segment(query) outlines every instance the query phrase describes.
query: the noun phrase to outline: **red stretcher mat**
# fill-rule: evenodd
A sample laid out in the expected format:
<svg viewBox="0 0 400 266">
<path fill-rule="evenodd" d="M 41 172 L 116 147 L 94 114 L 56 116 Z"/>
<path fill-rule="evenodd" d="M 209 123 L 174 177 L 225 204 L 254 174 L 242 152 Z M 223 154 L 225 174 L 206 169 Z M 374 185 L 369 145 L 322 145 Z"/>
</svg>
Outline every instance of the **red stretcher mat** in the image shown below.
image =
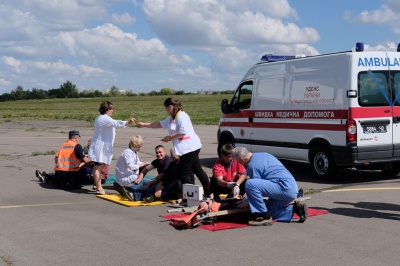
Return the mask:
<svg viewBox="0 0 400 266">
<path fill-rule="evenodd" d="M 210 231 L 216 231 L 230 229 L 241 228 L 249 226 L 247 223 L 249 219 L 249 215 L 243 215 L 239 216 L 220 216 L 216 217 L 216 223 L 208 224 L 204 225 L 200 225 L 199 228 Z M 320 210 L 312 208 L 308 208 L 308 217 L 323 215 L 330 212 L 326 210 Z M 184 217 L 188 215 L 187 213 L 179 213 L 175 214 L 167 214 L 159 216 L 165 219 L 170 220 L 173 218 L 177 218 Z M 292 219 L 300 219 L 295 213 Z"/>
</svg>

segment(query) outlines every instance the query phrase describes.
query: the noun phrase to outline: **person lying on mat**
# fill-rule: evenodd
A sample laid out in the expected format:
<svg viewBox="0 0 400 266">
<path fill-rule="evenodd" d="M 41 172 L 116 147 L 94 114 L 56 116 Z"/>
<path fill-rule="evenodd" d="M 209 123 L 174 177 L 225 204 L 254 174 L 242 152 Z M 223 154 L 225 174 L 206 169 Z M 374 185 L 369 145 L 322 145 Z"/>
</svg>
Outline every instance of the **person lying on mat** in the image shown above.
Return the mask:
<svg viewBox="0 0 400 266">
<path fill-rule="evenodd" d="M 270 154 L 266 153 L 253 153 L 242 147 L 237 147 L 233 149 L 232 155 L 233 159 L 244 165 L 247 168 L 245 174 L 251 178 L 246 181 L 245 190 L 247 196 L 247 200 L 243 200 L 238 207 L 245 207 L 250 206 L 251 213 L 257 213 L 257 218 L 248 222 L 251 226 L 266 226 L 274 224 L 272 218 L 279 221 L 291 222 L 293 213 L 296 213 L 300 218 L 299 222 L 304 222 L 308 216 L 306 204 L 301 202 L 297 198 L 299 190 L 296 181 L 292 175 L 282 164 L 277 158 Z M 268 201 L 264 202 L 263 197 L 268 197 Z"/>
<path fill-rule="evenodd" d="M 50 182 L 62 189 L 69 189 L 78 188 L 82 185 L 87 184 L 94 181 L 90 177 L 86 167 L 82 167 L 91 162 L 84 154 L 82 146 L 79 144 L 80 136 L 79 131 L 73 130 L 68 134 L 69 139 L 65 142 L 62 145 L 55 155 L 55 174 L 49 174 L 36 170 L 36 175 L 41 182 Z"/>
<path fill-rule="evenodd" d="M 214 196 L 214 201 L 220 201 L 220 194 L 228 194 L 226 198 L 230 198 L 239 195 L 243 196 L 245 193 L 245 187 L 246 175 L 242 175 L 246 170 L 244 166 L 238 162 L 232 159 L 232 154 L 233 148 L 230 144 L 226 144 L 221 147 L 221 158 L 217 160 L 214 164 L 213 169 L 213 175 L 210 181 L 210 189 Z"/>
<path fill-rule="evenodd" d="M 128 148 L 124 150 L 117 160 L 116 167 L 116 182 L 113 183 L 114 189 L 124 196 L 133 201 L 135 200 L 135 196 L 134 191 L 138 189 L 147 184 L 150 180 L 142 178 L 144 177 L 139 175 L 143 168 L 150 164 L 150 162 L 141 162 L 139 158 L 138 153 L 142 146 L 144 141 L 142 135 L 136 135 L 131 137 Z"/>
</svg>

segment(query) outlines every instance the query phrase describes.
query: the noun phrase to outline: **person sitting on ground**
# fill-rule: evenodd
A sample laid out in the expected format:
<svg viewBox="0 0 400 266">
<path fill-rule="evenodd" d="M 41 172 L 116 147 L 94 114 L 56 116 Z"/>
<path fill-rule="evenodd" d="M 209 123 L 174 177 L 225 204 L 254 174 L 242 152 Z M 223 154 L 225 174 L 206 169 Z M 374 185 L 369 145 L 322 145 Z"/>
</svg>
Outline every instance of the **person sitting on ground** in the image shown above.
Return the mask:
<svg viewBox="0 0 400 266">
<path fill-rule="evenodd" d="M 157 159 L 153 160 L 152 163 L 144 168 L 140 175 L 144 177 L 151 170 L 156 168 L 158 175 L 148 183 L 142 187 L 138 193 L 139 194 L 140 192 L 143 200 L 148 203 L 152 202 L 156 199 L 165 199 L 170 197 L 175 198 L 180 198 L 182 193 L 182 185 L 180 181 L 172 175 L 173 169 L 176 165 L 172 158 L 167 154 L 165 149 L 162 145 L 158 145 L 155 149 L 156 157 Z M 139 200 L 138 196 L 136 199 Z"/>
<path fill-rule="evenodd" d="M 221 147 L 221 158 L 216 161 L 213 167 L 213 175 L 210 182 L 210 189 L 214 196 L 214 201 L 220 201 L 220 194 L 228 194 L 226 198 L 231 198 L 238 195 L 244 196 L 245 192 L 245 187 L 246 175 L 243 174 L 246 170 L 243 165 L 236 161 L 232 160 L 232 154 L 233 148 L 230 144 L 226 144 Z"/>
<path fill-rule="evenodd" d="M 294 212 L 300 217 L 299 222 L 303 222 L 308 218 L 307 205 L 297 199 L 299 191 L 296 181 L 292 175 L 282 164 L 277 158 L 270 154 L 266 153 L 253 153 L 242 147 L 236 147 L 232 153 L 233 159 L 243 164 L 246 168 L 246 175 L 251 178 L 246 181 L 245 188 L 247 199 L 242 200 L 238 207 L 245 207 L 250 206 L 251 213 L 256 213 L 258 217 L 254 220 L 248 221 L 249 225 L 256 226 L 268 226 L 273 224 L 273 219 L 290 223 Z M 264 197 L 268 197 L 268 201 L 264 202 Z"/>
<path fill-rule="evenodd" d="M 135 189 L 137 190 L 148 183 L 151 180 L 142 178 L 144 177 L 139 175 L 143 168 L 150 164 L 150 162 L 141 162 L 139 158 L 138 153 L 142 146 L 144 141 L 142 135 L 135 135 L 130 139 L 129 146 L 122 153 L 117 160 L 116 167 L 116 182 L 113 183 L 114 189 L 120 193 L 121 195 L 127 197 L 130 201 L 135 201 Z"/>
<path fill-rule="evenodd" d="M 85 167 L 81 167 L 85 164 L 90 163 L 90 161 L 84 154 L 82 146 L 79 144 L 80 136 L 79 131 L 73 130 L 69 132 L 69 140 L 62 144 L 55 156 L 55 175 L 49 175 L 44 172 L 42 173 L 36 169 L 36 175 L 40 181 L 45 182 L 51 182 L 62 189 L 68 189 L 77 188 L 80 186 L 89 182 L 90 178 Z"/>
</svg>

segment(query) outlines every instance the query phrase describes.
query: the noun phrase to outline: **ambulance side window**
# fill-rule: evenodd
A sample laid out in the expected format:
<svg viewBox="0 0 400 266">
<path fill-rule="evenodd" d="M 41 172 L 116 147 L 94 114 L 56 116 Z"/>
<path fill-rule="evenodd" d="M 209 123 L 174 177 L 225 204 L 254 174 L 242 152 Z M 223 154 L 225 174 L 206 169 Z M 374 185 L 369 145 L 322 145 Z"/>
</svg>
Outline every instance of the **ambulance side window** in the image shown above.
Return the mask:
<svg viewBox="0 0 400 266">
<path fill-rule="evenodd" d="M 395 73 L 393 77 L 394 89 L 394 95 L 396 98 L 396 102 L 394 104 L 395 106 L 399 106 L 400 104 L 400 73 Z"/>
<path fill-rule="evenodd" d="M 238 88 L 233 97 L 231 103 L 231 105 L 236 112 L 240 111 L 238 110 L 246 109 L 250 108 L 251 104 L 252 91 L 253 87 L 253 83 L 254 82 L 251 81 L 244 83 Z"/>
<path fill-rule="evenodd" d="M 359 106 L 387 106 L 391 104 L 387 100 L 391 101 L 391 95 L 388 89 L 388 82 L 385 73 L 381 72 L 360 72 L 358 76 Z"/>
</svg>

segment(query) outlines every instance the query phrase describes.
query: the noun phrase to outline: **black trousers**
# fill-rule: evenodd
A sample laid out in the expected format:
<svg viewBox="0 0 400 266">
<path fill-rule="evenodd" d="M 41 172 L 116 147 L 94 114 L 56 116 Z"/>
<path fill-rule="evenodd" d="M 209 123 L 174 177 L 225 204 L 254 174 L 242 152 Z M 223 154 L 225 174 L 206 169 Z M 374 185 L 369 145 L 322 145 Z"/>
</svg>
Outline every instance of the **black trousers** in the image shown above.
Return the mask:
<svg viewBox="0 0 400 266">
<path fill-rule="evenodd" d="M 177 176 L 182 183 L 183 184 L 194 184 L 193 180 L 191 180 L 191 172 L 196 175 L 204 189 L 204 194 L 207 198 L 211 194 L 210 187 L 210 183 L 209 179 L 207 175 L 202 168 L 199 158 L 200 149 L 180 156 L 180 161 L 176 168 Z"/>
<path fill-rule="evenodd" d="M 55 175 L 47 174 L 46 174 L 45 178 L 46 182 L 50 182 L 59 187 L 63 189 L 71 189 L 76 188 L 82 185 L 88 184 L 92 184 L 93 183 L 93 179 L 89 176 L 88 176 L 86 168 L 82 167 L 79 171 L 55 171 Z"/>
<path fill-rule="evenodd" d="M 217 179 L 213 177 L 210 182 L 210 189 L 211 191 L 214 195 L 214 200 L 219 201 L 220 201 L 220 194 L 228 194 L 227 197 L 228 198 L 229 198 L 233 197 L 232 190 L 232 189 L 218 185 L 217 180 Z M 245 193 L 245 181 L 240 184 L 240 192 L 239 194 L 243 196 Z"/>
</svg>

